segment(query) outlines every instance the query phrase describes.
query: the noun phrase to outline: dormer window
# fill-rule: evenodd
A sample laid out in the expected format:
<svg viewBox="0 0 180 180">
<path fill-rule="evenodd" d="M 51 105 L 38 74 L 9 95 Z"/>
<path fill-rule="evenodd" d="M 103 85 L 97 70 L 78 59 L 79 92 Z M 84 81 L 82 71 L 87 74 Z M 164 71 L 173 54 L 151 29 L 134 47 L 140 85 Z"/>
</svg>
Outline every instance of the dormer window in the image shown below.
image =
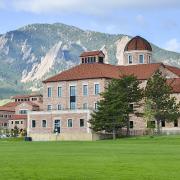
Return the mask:
<svg viewBox="0 0 180 180">
<path fill-rule="evenodd" d="M 132 64 L 133 62 L 132 55 L 129 54 L 128 57 L 128 64 Z"/>
<path fill-rule="evenodd" d="M 104 60 L 105 56 L 103 52 L 101 51 L 86 51 L 88 52 L 83 52 L 80 56 L 82 65 L 83 64 L 98 63 L 104 63 Z"/>
<path fill-rule="evenodd" d="M 139 55 L 139 63 L 142 64 L 144 63 L 144 55 L 140 54 L 142 55 Z"/>
</svg>

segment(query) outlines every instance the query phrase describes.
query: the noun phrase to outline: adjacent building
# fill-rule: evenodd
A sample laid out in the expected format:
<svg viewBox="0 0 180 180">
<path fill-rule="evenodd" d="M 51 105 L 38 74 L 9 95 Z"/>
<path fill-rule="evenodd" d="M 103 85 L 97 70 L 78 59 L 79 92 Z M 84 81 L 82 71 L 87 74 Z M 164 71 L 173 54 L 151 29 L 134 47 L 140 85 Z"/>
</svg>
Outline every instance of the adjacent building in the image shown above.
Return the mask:
<svg viewBox="0 0 180 180">
<path fill-rule="evenodd" d="M 124 50 L 124 58 L 123 60 L 124 64 L 120 66 L 116 65 L 105 64 L 104 61 L 105 56 L 102 51 L 97 51 L 85 52 L 80 55 L 80 60 L 81 64 L 58 74 L 44 81 L 43 82 L 43 111 L 31 111 L 28 115 L 27 130 L 28 136 L 32 137 L 33 140 L 95 140 L 103 137 L 91 131 L 89 121 L 91 117 L 91 113 L 95 110 L 98 110 L 97 103 L 101 98 L 99 93 L 103 92 L 106 86 L 112 78 L 120 78 L 125 75 L 134 75 L 141 82 L 141 86 L 145 87 L 148 79 L 157 71 L 161 71 L 163 75 L 167 78 L 167 82 L 172 86 L 173 90 L 172 96 L 176 97 L 179 102 L 180 98 L 180 69 L 176 67 L 171 66 L 160 63 L 153 63 L 152 55 L 153 55 L 150 43 L 142 37 L 137 36 L 128 42 Z M 146 121 L 141 117 L 137 117 L 132 114 L 130 121 L 131 129 L 144 131 L 147 127 Z M 164 131 L 173 132 L 177 131 L 180 132 L 180 121 L 166 124 L 162 123 L 162 128 Z M 143 110 L 143 106 L 139 108 Z M 134 108 L 137 108 L 134 103 Z"/>
<path fill-rule="evenodd" d="M 42 103 L 43 99 L 41 94 L 32 94 L 30 95 L 20 95 L 14 96 L 10 99 L 12 99 L 12 102 L 10 102 L 0 107 L 0 127 L 4 129 L 10 129 L 8 130 L 14 129 L 15 125 L 18 129 L 22 130 L 26 130 L 27 128 L 27 113 L 30 111 L 38 111 L 42 110 Z"/>
</svg>

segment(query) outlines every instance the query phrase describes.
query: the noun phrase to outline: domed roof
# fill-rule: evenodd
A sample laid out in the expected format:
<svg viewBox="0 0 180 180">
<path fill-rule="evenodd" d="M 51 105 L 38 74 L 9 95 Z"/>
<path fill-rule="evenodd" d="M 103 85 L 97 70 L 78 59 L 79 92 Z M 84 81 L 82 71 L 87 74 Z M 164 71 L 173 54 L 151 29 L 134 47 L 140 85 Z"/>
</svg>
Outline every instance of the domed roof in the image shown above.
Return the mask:
<svg viewBox="0 0 180 180">
<path fill-rule="evenodd" d="M 152 51 L 152 48 L 149 42 L 143 38 L 139 36 L 135 36 L 137 37 L 132 38 L 127 44 L 124 50 L 124 51 L 139 50 L 145 50 Z"/>
</svg>

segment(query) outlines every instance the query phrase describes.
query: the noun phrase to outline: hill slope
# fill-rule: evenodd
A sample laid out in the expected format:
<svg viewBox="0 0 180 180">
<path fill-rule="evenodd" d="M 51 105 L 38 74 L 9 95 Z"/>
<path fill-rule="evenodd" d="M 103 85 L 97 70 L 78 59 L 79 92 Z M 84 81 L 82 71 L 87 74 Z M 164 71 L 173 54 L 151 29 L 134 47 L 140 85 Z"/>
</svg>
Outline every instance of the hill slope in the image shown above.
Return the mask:
<svg viewBox="0 0 180 180">
<path fill-rule="evenodd" d="M 57 23 L 55 24 L 36 24 L 28 25 L 15 31 L 7 32 L 6 34 L 0 35 L 0 64 L 1 62 L 0 71 L 0 98 L 25 91 L 29 90 L 34 90 L 41 87 L 41 81 L 49 76 L 73 66 L 79 63 L 79 55 L 82 51 L 87 50 L 102 49 L 106 56 L 106 62 L 113 64 L 121 64 L 124 47 L 131 37 L 124 35 L 113 35 L 90 31 L 85 31 L 75 27 Z M 159 62 L 161 61 L 176 66 L 180 66 L 180 54 L 178 53 L 166 51 L 154 45 L 152 45 L 154 53 L 154 61 Z"/>
</svg>

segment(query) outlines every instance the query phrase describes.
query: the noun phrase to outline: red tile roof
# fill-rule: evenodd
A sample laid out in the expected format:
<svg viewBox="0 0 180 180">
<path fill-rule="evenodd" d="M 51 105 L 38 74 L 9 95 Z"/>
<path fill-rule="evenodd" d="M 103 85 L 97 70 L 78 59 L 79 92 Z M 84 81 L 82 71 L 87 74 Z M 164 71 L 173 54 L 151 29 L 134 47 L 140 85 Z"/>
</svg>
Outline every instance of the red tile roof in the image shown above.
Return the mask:
<svg viewBox="0 0 180 180">
<path fill-rule="evenodd" d="M 36 97 L 43 96 L 40 94 L 29 94 L 31 95 L 25 94 L 27 95 L 17 95 L 12 97 L 12 99 L 16 99 L 25 98 Z"/>
<path fill-rule="evenodd" d="M 12 115 L 9 119 L 12 120 L 16 120 L 27 119 L 27 115 L 17 115 L 16 114 Z"/>
<path fill-rule="evenodd" d="M 172 72 L 180 77 L 180 68 L 167 65 L 165 65 L 166 68 Z"/>
<path fill-rule="evenodd" d="M 152 64 L 143 64 L 135 65 L 123 66 L 119 66 L 119 69 L 121 73 L 121 75 L 134 75 L 134 76 L 138 78 L 136 79 L 142 80 L 146 80 L 150 78 L 160 67 L 161 66 L 165 66 L 161 63 L 156 63 Z"/>
<path fill-rule="evenodd" d="M 145 50 L 152 51 L 152 48 L 149 42 L 145 39 L 139 36 L 135 36 L 137 37 L 132 38 L 127 44 L 124 50 L 124 51 L 139 50 Z"/>
<path fill-rule="evenodd" d="M 3 111 L 14 112 L 14 110 L 10 108 L 2 106 L 0 106 L 0 111 Z"/>
<path fill-rule="evenodd" d="M 21 102 L 10 102 L 2 106 L 5 108 L 12 109 L 10 110 L 15 110 L 15 108 L 19 105 L 23 103 L 26 103 L 34 107 L 38 107 L 40 106 L 30 101 L 23 101 Z"/>
<path fill-rule="evenodd" d="M 10 102 L 2 106 L 13 110 L 15 110 L 15 107 L 22 103 L 23 102 Z"/>
<path fill-rule="evenodd" d="M 85 51 L 87 52 L 83 52 L 80 56 L 81 57 L 94 56 L 98 55 L 103 54 L 103 56 L 105 56 L 103 52 L 101 51 Z"/>
<path fill-rule="evenodd" d="M 176 93 L 180 93 L 180 78 L 175 78 L 171 79 L 168 79 L 167 82 L 172 88 L 173 92 Z"/>
<path fill-rule="evenodd" d="M 137 77 L 137 79 L 142 80 L 150 78 L 154 72 L 156 72 L 159 68 L 159 67 L 163 65 L 164 64 L 159 63 L 153 64 L 130 65 L 131 66 L 118 66 L 106 64 L 96 63 L 92 64 L 81 64 L 70 69 L 62 72 L 44 81 L 44 83 L 50 82 L 67 81 L 76 80 L 87 79 L 106 78 L 112 79 L 113 78 L 119 78 L 123 76 L 124 75 L 131 75 L 131 74 Z"/>
</svg>

